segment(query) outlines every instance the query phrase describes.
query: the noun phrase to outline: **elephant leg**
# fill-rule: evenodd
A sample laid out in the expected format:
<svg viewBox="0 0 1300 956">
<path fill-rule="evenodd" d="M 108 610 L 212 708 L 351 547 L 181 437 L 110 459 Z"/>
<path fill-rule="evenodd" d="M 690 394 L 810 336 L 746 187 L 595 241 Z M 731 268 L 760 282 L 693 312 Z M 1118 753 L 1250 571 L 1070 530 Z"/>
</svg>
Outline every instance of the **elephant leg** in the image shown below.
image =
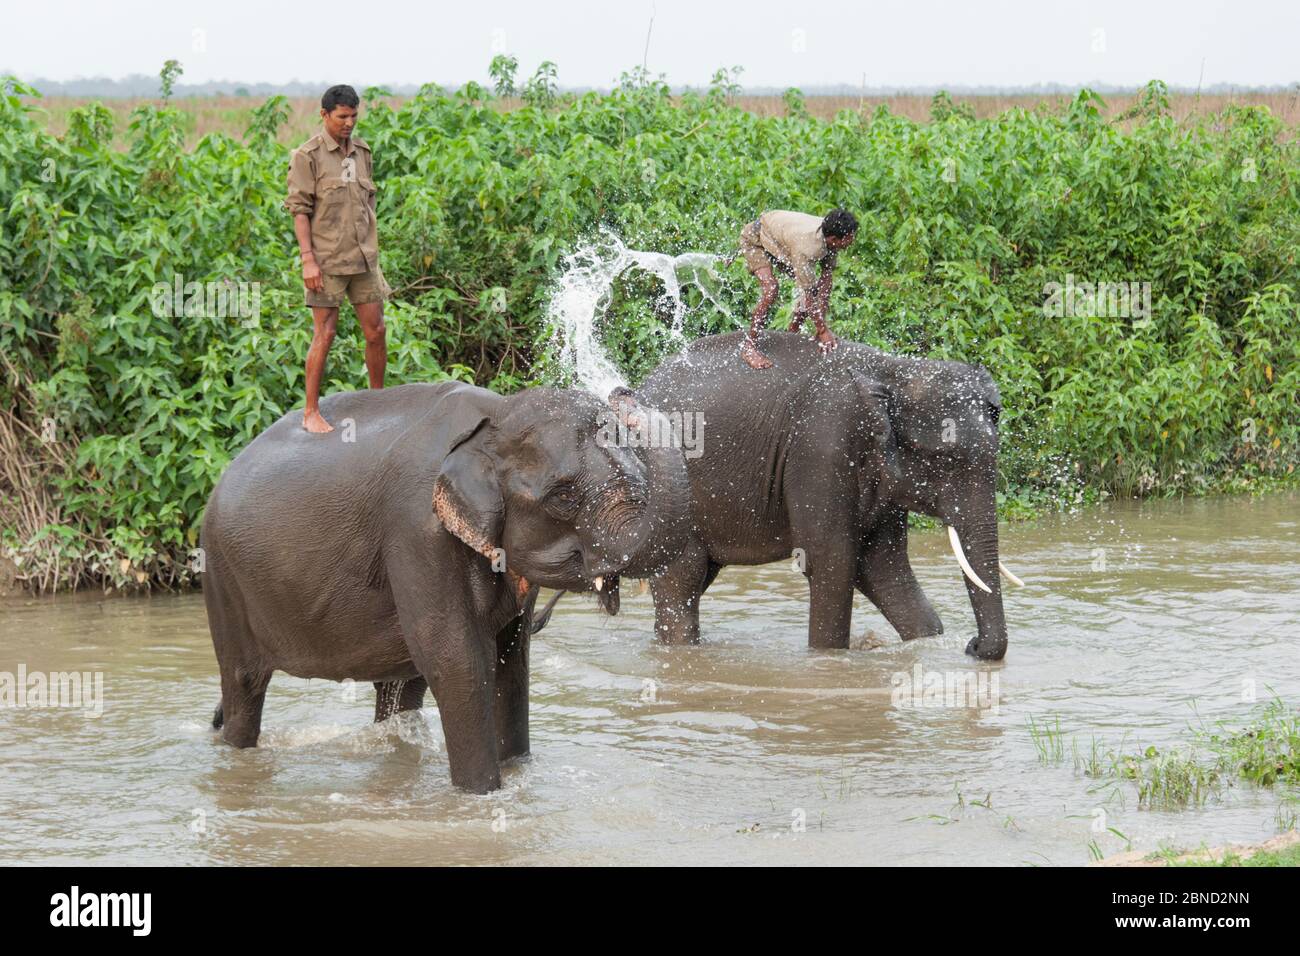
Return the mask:
<svg viewBox="0 0 1300 956">
<path fill-rule="evenodd" d="M 238 748 L 255 747 L 259 736 L 265 694 L 271 675 L 270 669 L 233 662 L 223 662 L 221 666 L 222 700 L 219 710 L 222 718 L 222 738 L 228 743 Z"/>
<path fill-rule="evenodd" d="M 528 663 L 531 625 L 531 607 L 506 626 L 496 636 L 496 663 L 495 706 L 498 758 L 502 762 L 529 753 L 529 672 Z"/>
<path fill-rule="evenodd" d="M 907 555 L 907 512 L 903 509 L 891 509 L 869 534 L 866 545 L 859 558 L 857 587 L 878 608 L 904 641 L 943 633 L 942 622 L 916 579 Z"/>
<path fill-rule="evenodd" d="M 858 456 L 848 422 L 824 407 L 811 412 L 792 430 L 782 486 L 792 549 L 803 558 L 803 571 L 808 580 L 810 598 L 808 643 L 811 648 L 848 648 L 862 527 L 858 515 L 858 480 L 852 467 Z M 859 401 L 856 386 L 847 397 Z M 824 402 L 828 396 L 820 396 L 817 401 Z"/>
<path fill-rule="evenodd" d="M 430 557 L 430 547 L 425 547 L 397 549 L 384 561 L 401 631 L 411 660 L 432 691 L 438 707 L 446 745 L 451 781 L 455 787 L 479 794 L 498 789 L 501 783 L 494 712 L 496 647 L 492 632 L 485 632 L 480 622 L 483 611 L 467 600 L 466 596 L 493 586 L 485 574 L 480 585 L 469 576 L 475 572 L 464 567 L 447 567 Z"/>
<path fill-rule="evenodd" d="M 809 554 L 807 572 L 809 584 L 810 601 L 808 643 L 811 648 L 845 648 L 849 647 L 856 564 L 856 557 L 846 541 L 843 546 L 819 549 Z"/>
<path fill-rule="evenodd" d="M 651 578 L 651 588 L 655 609 L 655 634 L 660 643 L 674 645 L 699 643 L 699 601 L 705 585 L 709 564 L 706 550 L 700 542 L 692 541 L 679 558 L 662 574 Z"/>
<path fill-rule="evenodd" d="M 405 680 L 374 683 L 376 694 L 374 719 L 376 723 L 386 720 L 397 713 L 421 709 L 428 686 L 424 678 L 418 676 Z"/>
<path fill-rule="evenodd" d="M 791 486 L 789 512 L 792 545 L 804 555 L 804 573 L 808 580 L 810 597 L 808 643 L 811 648 L 845 648 L 849 647 L 853 597 L 857 567 L 858 535 L 854 518 L 849 509 L 850 502 L 842 493 L 835 497 L 826 488 L 843 487 L 848 479 L 809 464 L 796 464 L 802 484 Z"/>
<path fill-rule="evenodd" d="M 237 748 L 255 747 L 259 736 L 265 692 L 275 668 L 259 659 L 256 641 L 250 631 L 240 592 L 232 587 L 223 573 L 206 578 L 203 594 L 211 634 L 220 672 L 221 698 L 212 717 L 212 729 L 221 731 L 223 740 Z M 210 556 L 210 570 L 219 570 L 222 554 L 217 551 Z"/>
<path fill-rule="evenodd" d="M 501 784 L 494 711 L 495 671 L 492 658 L 495 649 L 492 640 L 467 632 L 440 640 L 414 658 L 432 689 L 440 714 L 448 756 L 450 774 L 453 785 L 473 793 L 485 793 L 498 789 Z"/>
</svg>

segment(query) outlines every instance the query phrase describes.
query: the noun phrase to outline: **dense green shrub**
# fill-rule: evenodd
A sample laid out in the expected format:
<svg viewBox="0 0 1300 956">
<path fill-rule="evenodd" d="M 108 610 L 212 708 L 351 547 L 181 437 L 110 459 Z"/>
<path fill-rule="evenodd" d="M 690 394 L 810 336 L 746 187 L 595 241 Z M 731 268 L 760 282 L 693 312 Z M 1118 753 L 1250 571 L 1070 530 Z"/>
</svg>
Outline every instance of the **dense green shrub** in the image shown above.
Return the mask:
<svg viewBox="0 0 1300 956">
<path fill-rule="evenodd" d="M 450 96 L 431 86 L 396 110 L 368 90 L 359 132 L 374 148 L 383 268 L 398 295 L 388 309 L 391 382 L 457 376 L 507 391 L 552 372 L 543 308 L 561 256 L 605 224 L 640 249 L 731 253 L 741 225 L 765 208 L 854 209 L 863 225 L 856 245 L 841 256 L 832 303 L 832 327 L 841 334 L 897 351 L 982 362 L 994 373 L 1004 397 L 1003 491 L 1010 503 L 1087 489 L 1140 494 L 1255 487 L 1293 471 L 1298 434 L 1300 153 L 1265 108 L 1237 108 L 1191 125 L 1175 122 L 1156 83 L 1124 121 L 1107 122 L 1086 90 L 1063 112 L 1016 110 L 982 121 L 936 96 L 933 123 L 845 112 L 829 123 L 810 117 L 792 94 L 787 117 L 757 117 L 729 104 L 727 85 L 673 100 L 665 85 L 636 73 L 610 94 L 557 95 L 552 70 L 533 78 L 526 107 L 502 112 L 475 83 Z M 111 115 L 96 103 L 76 112 L 63 138 L 46 133 L 14 85 L 0 100 L 0 401 L 13 450 L 27 456 L 48 492 L 46 509 L 31 507 L 32 489 L 0 470 L 5 546 L 44 580 L 179 581 L 205 497 L 227 461 L 253 436 L 301 400 L 302 363 L 310 333 L 288 215 L 281 209 L 288 155 L 273 137 L 286 112 L 279 96 L 255 110 L 243 142 L 216 133 L 184 152 L 179 112 L 165 106 L 136 111 L 127 153 L 112 151 Z M 633 381 L 658 362 L 667 345 L 651 279 L 628 275 L 602 318 L 608 345 Z M 150 290 L 175 279 L 260 284 L 261 320 L 155 315 Z M 1047 289 L 1072 281 L 1150 283 L 1150 315 L 1046 314 Z M 693 308 L 690 334 L 738 329 L 755 297 L 741 262 L 733 263 L 720 294 L 727 311 Z M 331 357 L 329 390 L 364 387 L 361 335 L 347 312 Z M 37 437 L 48 418 L 58 434 Z"/>
</svg>

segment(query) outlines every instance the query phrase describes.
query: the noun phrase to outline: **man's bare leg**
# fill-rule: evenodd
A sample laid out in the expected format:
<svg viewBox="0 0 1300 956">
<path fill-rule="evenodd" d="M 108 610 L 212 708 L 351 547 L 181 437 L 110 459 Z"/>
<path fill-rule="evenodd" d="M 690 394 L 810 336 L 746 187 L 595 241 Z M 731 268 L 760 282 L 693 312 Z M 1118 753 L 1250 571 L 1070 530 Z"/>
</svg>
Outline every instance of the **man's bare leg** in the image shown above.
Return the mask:
<svg viewBox="0 0 1300 956">
<path fill-rule="evenodd" d="M 383 302 L 378 302 L 358 304 L 354 307 L 366 341 L 365 359 L 370 389 L 382 389 L 384 385 L 384 378 L 386 366 L 386 328 L 383 318 Z"/>
<path fill-rule="evenodd" d="M 318 407 L 320 386 L 330 348 L 336 333 L 338 307 L 312 307 L 314 328 L 312 341 L 307 354 L 306 365 L 306 399 L 303 421 L 304 428 L 313 433 L 327 433 L 334 429 L 321 415 Z"/>
<path fill-rule="evenodd" d="M 753 273 L 760 283 L 760 298 L 752 317 L 750 329 L 742 342 L 740 353 L 742 360 L 751 368 L 760 370 L 772 367 L 772 362 L 757 349 L 757 335 L 766 324 L 769 311 L 778 294 L 778 285 L 771 268 L 761 268 Z"/>
</svg>

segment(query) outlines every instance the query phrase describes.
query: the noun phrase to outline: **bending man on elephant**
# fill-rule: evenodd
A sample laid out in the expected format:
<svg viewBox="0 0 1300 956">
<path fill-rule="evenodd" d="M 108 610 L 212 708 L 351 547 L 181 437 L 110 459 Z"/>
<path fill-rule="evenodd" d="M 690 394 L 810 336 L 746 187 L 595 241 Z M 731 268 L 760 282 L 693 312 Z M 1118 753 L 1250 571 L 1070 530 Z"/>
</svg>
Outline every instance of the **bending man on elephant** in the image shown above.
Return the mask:
<svg viewBox="0 0 1300 956">
<path fill-rule="evenodd" d="M 780 289 L 773 269 L 778 269 L 795 280 L 799 297 L 789 331 L 797 333 L 810 318 L 816 329 L 815 337 L 825 352 L 835 348 L 837 340 L 827 327 L 825 320 L 838 253 L 854 241 L 859 223 L 851 212 L 837 208 L 824 217 L 783 210 L 768 211 L 744 227 L 740 236 L 739 254 L 743 256 L 749 270 L 760 282 L 760 298 L 752 316 L 750 329 L 742 343 L 740 353 L 744 362 L 752 369 L 770 369 L 772 362 L 758 349 L 757 336 L 766 324 L 769 311 Z M 820 275 L 814 268 L 820 264 Z"/>
</svg>

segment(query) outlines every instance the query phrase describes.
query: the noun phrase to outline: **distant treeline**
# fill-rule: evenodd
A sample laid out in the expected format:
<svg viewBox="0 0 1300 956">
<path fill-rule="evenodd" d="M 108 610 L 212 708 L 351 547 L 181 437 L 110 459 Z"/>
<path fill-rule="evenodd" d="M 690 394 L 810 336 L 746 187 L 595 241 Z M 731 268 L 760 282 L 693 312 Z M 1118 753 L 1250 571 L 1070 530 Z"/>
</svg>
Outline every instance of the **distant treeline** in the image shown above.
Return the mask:
<svg viewBox="0 0 1300 956">
<path fill-rule="evenodd" d="M 909 86 L 846 83 L 797 86 L 803 95 L 810 98 L 864 96 L 871 98 L 930 97 L 943 90 L 954 96 L 985 97 L 1041 97 L 1074 96 L 1084 87 L 1079 84 L 1045 83 L 1015 86 L 973 85 L 947 83 Z M 393 96 L 415 96 L 424 84 L 364 83 L 358 78 L 343 77 L 281 83 L 218 80 L 199 83 L 175 83 L 175 97 L 235 96 L 263 98 L 274 95 L 293 97 L 318 97 L 325 88 L 337 82 L 352 82 L 358 90 L 365 86 L 387 89 Z M 62 81 L 28 77 L 22 82 L 46 96 L 113 98 L 136 98 L 157 96 L 159 83 L 157 76 L 133 74 L 121 78 L 91 77 Z M 1300 81 L 1287 84 L 1261 85 L 1218 83 L 1202 87 L 1168 87 L 1173 95 L 1244 96 L 1295 93 L 1300 89 Z M 788 87 L 739 85 L 737 93 L 746 97 L 782 96 Z M 1105 96 L 1138 94 L 1142 87 L 1092 83 L 1086 87 Z M 556 85 L 560 93 L 612 92 L 618 81 L 605 86 L 582 86 Z M 705 92 L 708 85 L 672 85 L 672 93 Z M 462 85 L 459 81 L 433 85 L 449 94 Z"/>
</svg>

